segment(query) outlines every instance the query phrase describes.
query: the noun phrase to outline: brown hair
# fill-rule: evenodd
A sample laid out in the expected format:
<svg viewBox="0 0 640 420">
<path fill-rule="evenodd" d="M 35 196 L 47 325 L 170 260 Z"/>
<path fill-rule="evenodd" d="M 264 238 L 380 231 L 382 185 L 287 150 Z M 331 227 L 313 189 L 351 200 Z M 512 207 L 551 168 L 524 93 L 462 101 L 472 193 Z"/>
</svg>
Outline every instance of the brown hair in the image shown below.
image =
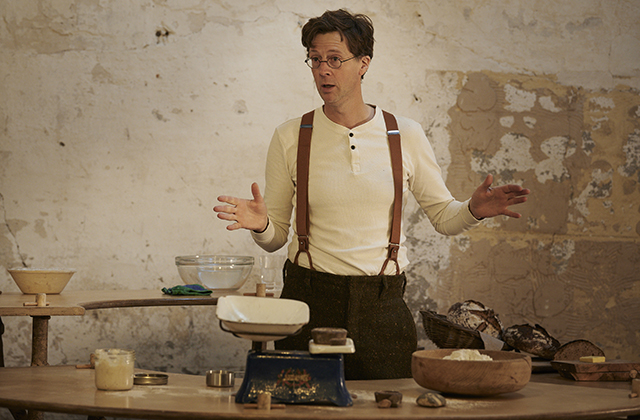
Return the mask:
<svg viewBox="0 0 640 420">
<path fill-rule="evenodd" d="M 307 50 L 307 54 L 313 46 L 313 40 L 317 35 L 335 32 L 339 32 L 342 38 L 346 40 L 347 47 L 352 54 L 357 57 L 368 56 L 373 59 L 374 30 L 372 22 L 370 18 L 363 14 L 353 14 L 344 9 L 333 11 L 327 11 L 319 17 L 310 19 L 302 28 L 302 44 Z"/>
</svg>

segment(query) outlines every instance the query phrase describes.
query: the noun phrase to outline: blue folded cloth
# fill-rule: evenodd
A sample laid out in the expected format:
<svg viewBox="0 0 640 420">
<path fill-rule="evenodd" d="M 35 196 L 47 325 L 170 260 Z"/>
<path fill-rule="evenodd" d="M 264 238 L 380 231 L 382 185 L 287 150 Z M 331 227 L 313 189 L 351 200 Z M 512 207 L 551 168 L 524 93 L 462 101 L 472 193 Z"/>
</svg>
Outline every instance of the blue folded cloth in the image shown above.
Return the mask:
<svg viewBox="0 0 640 420">
<path fill-rule="evenodd" d="M 162 290 L 165 294 L 172 295 L 209 295 L 213 292 L 198 284 L 192 284 L 188 285 L 180 285 L 169 288 L 162 288 Z"/>
</svg>

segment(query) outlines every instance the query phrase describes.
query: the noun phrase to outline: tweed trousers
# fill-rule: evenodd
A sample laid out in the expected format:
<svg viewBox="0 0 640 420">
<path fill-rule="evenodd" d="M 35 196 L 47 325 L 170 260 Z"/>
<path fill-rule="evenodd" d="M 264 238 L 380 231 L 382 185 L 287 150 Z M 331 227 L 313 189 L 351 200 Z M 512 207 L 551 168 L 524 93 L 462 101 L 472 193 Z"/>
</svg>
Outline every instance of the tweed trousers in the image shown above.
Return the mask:
<svg viewBox="0 0 640 420">
<path fill-rule="evenodd" d="M 307 350 L 313 328 L 322 327 L 344 328 L 348 331 L 348 335 L 354 342 L 356 353 L 344 355 L 345 369 L 345 379 L 351 380 L 390 379 L 411 377 L 411 362 L 412 354 L 417 348 L 417 338 L 415 321 L 403 298 L 406 284 L 406 275 L 343 276 L 320 272 L 301 267 L 287 260 L 283 269 L 284 284 L 281 298 L 299 300 L 308 304 L 310 311 L 310 321 L 299 334 L 275 342 L 275 348 L 282 350 Z"/>
</svg>

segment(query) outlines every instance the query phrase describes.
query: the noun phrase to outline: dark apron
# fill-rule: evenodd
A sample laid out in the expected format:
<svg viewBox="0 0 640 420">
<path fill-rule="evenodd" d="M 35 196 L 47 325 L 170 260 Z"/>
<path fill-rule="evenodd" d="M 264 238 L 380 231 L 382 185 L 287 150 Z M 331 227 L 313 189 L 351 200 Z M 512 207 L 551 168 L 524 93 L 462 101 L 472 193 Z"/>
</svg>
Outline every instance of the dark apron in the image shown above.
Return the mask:
<svg viewBox="0 0 640 420">
<path fill-rule="evenodd" d="M 310 321 L 299 334 L 275 342 L 275 348 L 282 350 L 308 350 L 311 329 L 318 327 L 344 328 L 348 331 L 348 335 L 354 342 L 356 352 L 352 354 L 345 354 L 345 379 L 350 380 L 392 379 L 411 377 L 411 362 L 412 354 L 417 348 L 417 337 L 415 323 L 410 311 L 403 299 L 406 282 L 406 275 L 343 276 L 320 272 L 301 267 L 287 260 L 283 269 L 284 285 L 281 298 L 300 300 L 308 304 L 310 311 Z"/>
</svg>

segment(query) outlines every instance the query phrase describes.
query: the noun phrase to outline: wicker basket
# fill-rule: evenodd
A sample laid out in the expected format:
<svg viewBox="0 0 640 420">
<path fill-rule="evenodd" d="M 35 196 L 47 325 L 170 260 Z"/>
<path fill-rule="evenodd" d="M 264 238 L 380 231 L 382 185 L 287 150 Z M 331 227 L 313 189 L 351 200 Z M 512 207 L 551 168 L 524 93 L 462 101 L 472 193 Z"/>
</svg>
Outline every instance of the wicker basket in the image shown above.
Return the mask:
<svg viewBox="0 0 640 420">
<path fill-rule="evenodd" d="M 426 310 L 420 312 L 422 316 L 423 324 L 427 337 L 439 348 L 480 349 L 484 349 L 484 343 L 478 331 L 458 325 L 447 320 L 446 316 L 438 314 L 432 311 Z"/>
</svg>

